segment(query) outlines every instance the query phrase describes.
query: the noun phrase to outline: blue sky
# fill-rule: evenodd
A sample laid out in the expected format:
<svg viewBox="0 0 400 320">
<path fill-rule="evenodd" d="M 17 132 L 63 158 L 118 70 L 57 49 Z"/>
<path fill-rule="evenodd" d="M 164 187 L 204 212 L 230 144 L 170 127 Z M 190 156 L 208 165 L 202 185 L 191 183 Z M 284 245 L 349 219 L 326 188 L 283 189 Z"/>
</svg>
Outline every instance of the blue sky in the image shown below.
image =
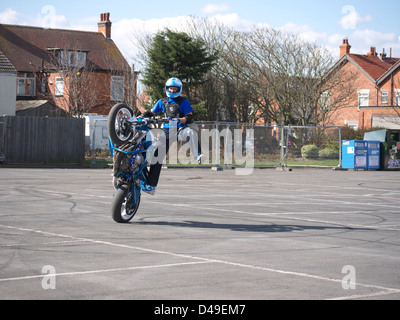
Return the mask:
<svg viewBox="0 0 400 320">
<path fill-rule="evenodd" d="M 170 1 L 151 0 L 147 1 L 118 0 L 110 1 L 77 0 L 61 1 L 18 1 L 0 0 L 0 23 L 62 28 L 96 31 L 101 12 L 110 12 L 113 24 L 112 37 L 125 55 L 131 55 L 134 50 L 131 40 L 133 30 L 156 30 L 156 26 L 178 25 L 184 16 L 205 17 L 216 17 L 228 26 L 243 30 L 255 25 L 264 25 L 297 33 L 306 39 L 327 47 L 339 55 L 339 46 L 343 37 L 348 37 L 354 53 L 368 53 L 370 46 L 376 46 L 379 53 L 384 47 L 388 53 L 389 48 L 393 48 L 393 56 L 400 57 L 400 24 L 397 19 L 400 8 L 399 0 L 389 0 L 382 2 L 374 0 L 350 1 L 334 0 L 324 1 L 306 0 L 302 1 L 286 0 L 277 1 L 265 0 L 210 0 L 205 2 L 176 0 Z"/>
</svg>

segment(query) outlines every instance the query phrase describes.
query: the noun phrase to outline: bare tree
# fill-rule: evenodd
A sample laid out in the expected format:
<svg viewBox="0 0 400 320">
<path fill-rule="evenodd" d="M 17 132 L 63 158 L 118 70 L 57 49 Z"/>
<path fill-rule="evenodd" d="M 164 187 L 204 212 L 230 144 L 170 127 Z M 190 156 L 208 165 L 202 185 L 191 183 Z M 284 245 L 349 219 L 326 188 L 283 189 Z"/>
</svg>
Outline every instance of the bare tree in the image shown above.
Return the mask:
<svg viewBox="0 0 400 320">
<path fill-rule="evenodd" d="M 334 59 L 328 51 L 313 43 L 302 40 L 298 35 L 267 28 L 256 28 L 244 38 L 242 44 L 248 53 L 244 59 L 244 63 L 250 64 L 254 71 L 253 78 L 258 79 L 259 89 L 262 105 L 261 111 L 265 117 L 275 122 L 283 124 L 317 125 L 326 124 L 330 114 L 338 108 L 350 97 L 354 90 L 351 79 L 339 76 L 340 70 L 332 70 L 331 68 L 334 63 Z M 341 92 L 341 97 L 330 101 L 328 106 L 326 95 L 339 88 L 347 90 Z M 325 104 L 321 105 L 322 100 Z"/>
<path fill-rule="evenodd" d="M 91 61 L 87 59 L 88 52 L 70 46 L 68 49 L 64 48 L 52 48 L 48 49 L 50 62 L 52 66 L 50 70 L 46 70 L 50 73 L 54 86 L 54 101 L 68 111 L 72 115 L 80 117 L 85 113 L 90 112 L 93 108 L 104 105 L 106 96 L 103 89 L 103 84 L 100 75 Z"/>
</svg>

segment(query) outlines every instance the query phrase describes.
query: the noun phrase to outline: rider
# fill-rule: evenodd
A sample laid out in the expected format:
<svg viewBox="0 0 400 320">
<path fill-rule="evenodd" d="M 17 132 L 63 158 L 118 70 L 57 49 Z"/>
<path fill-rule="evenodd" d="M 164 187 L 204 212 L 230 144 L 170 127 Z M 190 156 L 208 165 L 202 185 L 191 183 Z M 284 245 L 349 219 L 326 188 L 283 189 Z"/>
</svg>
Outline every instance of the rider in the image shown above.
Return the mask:
<svg viewBox="0 0 400 320">
<path fill-rule="evenodd" d="M 192 106 L 187 98 L 181 96 L 182 90 L 182 82 L 177 78 L 170 78 L 165 85 L 165 89 L 167 97 L 159 100 L 152 109 L 147 111 L 142 114 L 142 117 L 151 117 L 162 111 L 169 119 L 177 122 L 177 130 L 175 127 L 175 132 L 177 132 L 177 138 L 181 141 L 184 136 L 189 142 L 194 143 L 194 130 L 190 128 L 186 125 L 193 123 L 194 119 Z M 148 185 L 143 185 L 142 190 L 147 193 L 154 195 L 161 171 L 162 163 L 158 162 L 154 164 L 151 164 L 148 179 Z M 166 138 L 166 148 L 165 152 L 167 153 L 169 148 L 170 128 L 170 123 L 163 124 L 163 128 Z M 192 150 L 197 149 L 198 153 L 196 159 L 199 164 L 202 156 L 200 145 L 199 143 L 197 148 L 192 148 Z M 157 149 L 154 156 L 158 156 L 158 151 Z"/>
</svg>

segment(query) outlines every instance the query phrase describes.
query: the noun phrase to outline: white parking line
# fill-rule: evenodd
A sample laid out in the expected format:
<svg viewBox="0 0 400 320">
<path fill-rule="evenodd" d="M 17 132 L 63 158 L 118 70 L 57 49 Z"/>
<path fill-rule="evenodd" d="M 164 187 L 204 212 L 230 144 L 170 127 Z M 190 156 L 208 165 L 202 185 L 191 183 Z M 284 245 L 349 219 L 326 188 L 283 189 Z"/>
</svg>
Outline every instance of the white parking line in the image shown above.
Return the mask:
<svg viewBox="0 0 400 320">
<path fill-rule="evenodd" d="M 198 261 L 196 262 L 177 263 L 173 264 L 156 265 L 146 266 L 139 266 L 133 267 L 117 268 L 105 269 L 85 271 L 70 272 L 51 274 L 55 277 L 66 276 L 74 276 L 101 273 L 117 272 L 138 270 L 158 268 L 165 268 L 181 266 L 201 264 L 211 263 L 207 261 Z M 41 278 L 48 277 L 48 274 L 43 274 L 39 275 L 27 276 L 20 277 L 6 278 L 0 279 L 0 282 L 13 281 L 17 281 L 24 280 Z"/>
</svg>

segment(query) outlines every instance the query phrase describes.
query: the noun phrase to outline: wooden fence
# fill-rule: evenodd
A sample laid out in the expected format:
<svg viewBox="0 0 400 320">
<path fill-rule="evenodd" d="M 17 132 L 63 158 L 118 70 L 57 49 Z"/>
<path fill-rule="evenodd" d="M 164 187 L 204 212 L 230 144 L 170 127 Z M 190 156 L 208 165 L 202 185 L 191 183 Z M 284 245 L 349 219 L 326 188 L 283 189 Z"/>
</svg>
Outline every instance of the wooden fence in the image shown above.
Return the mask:
<svg viewBox="0 0 400 320">
<path fill-rule="evenodd" d="M 0 161 L 7 164 L 68 164 L 78 164 L 83 165 L 85 148 L 85 119 L 69 118 L 18 117 L 10 116 L 2 116 L 0 119 Z"/>
</svg>

